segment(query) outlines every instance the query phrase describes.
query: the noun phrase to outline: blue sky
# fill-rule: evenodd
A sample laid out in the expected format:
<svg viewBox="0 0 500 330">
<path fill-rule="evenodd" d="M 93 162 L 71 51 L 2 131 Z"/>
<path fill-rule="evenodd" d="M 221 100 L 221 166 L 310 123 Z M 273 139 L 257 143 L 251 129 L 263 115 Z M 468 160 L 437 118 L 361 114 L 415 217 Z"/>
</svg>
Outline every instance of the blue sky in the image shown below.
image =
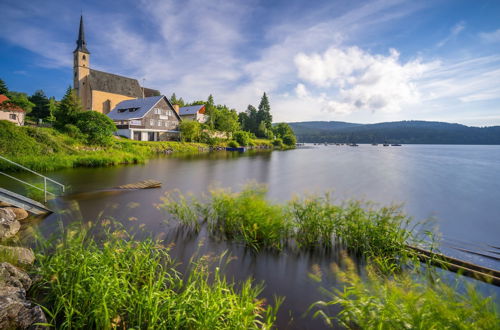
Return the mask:
<svg viewBox="0 0 500 330">
<path fill-rule="evenodd" d="M 83 10 L 87 43 L 92 68 L 136 78 L 148 87 L 156 88 L 169 97 L 173 92 L 187 100 L 205 99 L 213 93 L 216 103 L 225 104 L 242 112 L 250 104 L 257 105 L 263 92 L 268 92 L 275 121 L 335 120 L 365 123 L 404 120 L 438 120 L 477 126 L 500 125 L 500 1 L 471 1 L 449 0 L 416 1 L 394 0 L 375 1 L 325 0 L 261 0 L 111 1 L 43 1 L 1 0 L 0 5 L 0 77 L 6 81 L 10 89 L 30 93 L 42 88 L 49 96 L 60 98 L 71 83 L 72 71 L 72 52 L 75 47 L 80 14 Z"/>
</svg>

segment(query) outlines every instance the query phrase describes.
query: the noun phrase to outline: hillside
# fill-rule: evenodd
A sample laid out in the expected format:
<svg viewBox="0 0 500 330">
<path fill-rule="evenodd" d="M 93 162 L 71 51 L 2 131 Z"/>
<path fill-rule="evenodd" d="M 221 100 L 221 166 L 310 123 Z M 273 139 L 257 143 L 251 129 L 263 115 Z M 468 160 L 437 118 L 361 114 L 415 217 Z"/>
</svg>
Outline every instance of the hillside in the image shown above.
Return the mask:
<svg viewBox="0 0 500 330">
<path fill-rule="evenodd" d="M 332 121 L 328 122 L 315 121 L 313 122 L 303 122 L 289 123 L 296 135 L 299 142 L 326 142 L 347 143 L 351 142 L 360 143 L 381 143 L 386 142 L 390 143 L 413 144 L 500 144 L 500 126 L 484 127 L 472 127 L 459 124 L 454 124 L 442 122 L 412 121 L 388 122 L 373 124 L 358 124 Z"/>
</svg>

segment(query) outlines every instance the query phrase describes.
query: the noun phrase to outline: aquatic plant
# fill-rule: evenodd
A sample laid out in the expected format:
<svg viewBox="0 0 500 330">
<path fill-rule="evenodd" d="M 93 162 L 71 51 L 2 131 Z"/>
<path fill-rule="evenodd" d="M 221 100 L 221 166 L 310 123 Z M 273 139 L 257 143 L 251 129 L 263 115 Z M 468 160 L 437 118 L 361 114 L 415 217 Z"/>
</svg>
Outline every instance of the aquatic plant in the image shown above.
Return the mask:
<svg viewBox="0 0 500 330">
<path fill-rule="evenodd" d="M 322 317 L 328 325 L 335 326 L 337 322 L 344 327 L 351 329 L 477 329 L 500 329 L 500 316 L 492 297 L 484 297 L 469 285 L 465 293 L 460 293 L 456 288 L 446 284 L 440 279 L 431 281 L 423 277 L 416 278 L 410 273 L 395 274 L 390 278 L 381 276 L 370 265 L 367 270 L 368 278 L 360 278 L 353 262 L 345 257 L 346 270 L 342 270 L 336 265 L 332 265 L 332 271 L 344 284 L 343 289 L 322 290 L 330 299 L 313 303 L 309 310 L 315 310 L 313 317 Z M 335 305 L 341 307 L 341 311 L 333 317 L 327 309 Z M 313 273 L 312 278 L 318 278 Z"/>
<path fill-rule="evenodd" d="M 222 329 L 271 328 L 276 318 L 276 312 L 282 300 L 278 300 L 273 308 L 258 297 L 262 290 L 262 285 L 254 285 L 250 279 L 238 285 L 228 281 L 218 268 L 210 273 L 209 259 L 203 257 L 193 261 L 189 275 L 184 276 L 177 271 L 166 247 L 152 240 L 136 241 L 123 230 L 108 231 L 97 241 L 90 234 L 89 227 L 71 226 L 61 238 L 50 244 L 44 243 L 45 247 L 37 253 L 36 272 L 41 278 L 33 294 L 45 309 L 55 327 L 66 329 L 72 328 L 79 329 L 142 328 L 146 329 L 175 328 Z"/>
<path fill-rule="evenodd" d="M 302 199 L 295 199 L 284 205 L 274 204 L 265 199 L 266 189 L 264 185 L 248 184 L 240 192 L 236 193 L 224 189 L 212 190 L 207 198 L 202 202 L 191 196 L 188 202 L 178 191 L 176 196 L 167 194 L 161 207 L 187 225 L 199 229 L 200 222 L 205 220 L 211 233 L 227 239 L 241 241 L 254 250 L 269 248 L 280 250 L 288 243 L 294 242 L 301 249 L 322 248 L 330 248 L 334 244 L 340 245 L 352 252 L 368 258 L 378 259 L 382 268 L 389 270 L 394 266 L 405 262 L 413 253 L 406 248 L 406 244 L 414 239 L 412 231 L 407 228 L 410 220 L 398 207 L 383 207 L 378 209 L 356 202 L 336 205 L 331 202 L 329 195 L 321 196 L 312 196 Z"/>
</svg>

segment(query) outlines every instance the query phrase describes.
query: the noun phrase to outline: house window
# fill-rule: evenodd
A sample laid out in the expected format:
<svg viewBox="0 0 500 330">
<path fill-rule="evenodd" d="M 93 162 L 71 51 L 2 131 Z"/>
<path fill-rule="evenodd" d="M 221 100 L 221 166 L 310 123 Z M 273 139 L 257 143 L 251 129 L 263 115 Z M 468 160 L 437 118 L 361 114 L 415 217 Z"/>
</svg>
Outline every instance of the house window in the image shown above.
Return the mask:
<svg viewBox="0 0 500 330">
<path fill-rule="evenodd" d="M 17 115 L 15 114 L 10 114 L 9 117 L 11 120 L 17 120 Z"/>
<path fill-rule="evenodd" d="M 162 121 L 160 120 L 158 120 L 158 126 L 162 126 Z"/>
<path fill-rule="evenodd" d="M 154 126 L 154 120 L 152 119 L 150 119 L 150 126 Z"/>
</svg>

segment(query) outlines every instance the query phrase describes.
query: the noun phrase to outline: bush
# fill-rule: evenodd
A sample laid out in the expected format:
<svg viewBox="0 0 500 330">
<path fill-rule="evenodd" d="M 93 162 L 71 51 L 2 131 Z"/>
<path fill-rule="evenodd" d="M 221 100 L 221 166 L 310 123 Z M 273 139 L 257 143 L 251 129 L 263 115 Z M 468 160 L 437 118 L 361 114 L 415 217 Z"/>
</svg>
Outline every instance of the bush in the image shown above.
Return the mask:
<svg viewBox="0 0 500 330">
<path fill-rule="evenodd" d="M 63 128 L 64 133 L 65 133 L 71 137 L 76 138 L 85 138 L 85 136 L 80 130 L 77 126 L 70 124 L 66 124 Z"/>
<path fill-rule="evenodd" d="M 87 143 L 91 144 L 102 145 L 109 145 L 111 142 L 111 138 L 116 129 L 114 122 L 107 116 L 98 112 L 94 111 L 87 111 L 79 113 L 78 112 L 76 125 L 80 130 L 81 132 L 87 136 Z"/>
<path fill-rule="evenodd" d="M 232 140 L 228 142 L 227 146 L 232 148 L 236 148 L 240 146 L 239 145 L 237 141 Z"/>
<path fill-rule="evenodd" d="M 278 138 L 272 141 L 273 146 L 277 147 L 281 147 L 283 146 L 283 142 L 281 138 Z"/>
<path fill-rule="evenodd" d="M 293 135 L 288 134 L 283 137 L 283 143 L 288 146 L 295 146 L 296 142 L 296 137 Z"/>
<path fill-rule="evenodd" d="M 234 133 L 233 138 L 242 146 L 248 146 L 251 142 L 250 134 L 248 132 L 242 131 L 238 131 Z"/>
<path fill-rule="evenodd" d="M 199 122 L 195 121 L 182 121 L 179 126 L 179 128 L 181 133 L 181 137 L 183 141 L 192 142 L 196 142 L 200 140 L 201 129 L 201 125 Z"/>
</svg>

